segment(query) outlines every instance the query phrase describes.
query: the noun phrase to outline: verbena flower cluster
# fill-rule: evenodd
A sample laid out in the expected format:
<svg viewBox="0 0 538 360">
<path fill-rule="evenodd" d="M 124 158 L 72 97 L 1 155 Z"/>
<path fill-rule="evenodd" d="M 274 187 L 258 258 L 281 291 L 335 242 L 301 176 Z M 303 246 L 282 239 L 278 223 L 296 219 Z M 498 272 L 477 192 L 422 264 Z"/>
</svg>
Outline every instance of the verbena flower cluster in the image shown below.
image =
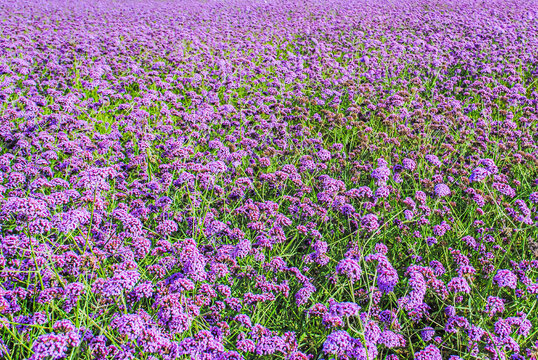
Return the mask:
<svg viewBox="0 0 538 360">
<path fill-rule="evenodd" d="M 538 5 L 537 1 L 383 0 L 284 0 L 180 1 L 0 0 L 0 357 L 8 359 L 145 359 L 149 360 L 332 359 L 504 360 L 537 359 L 538 349 Z"/>
</svg>

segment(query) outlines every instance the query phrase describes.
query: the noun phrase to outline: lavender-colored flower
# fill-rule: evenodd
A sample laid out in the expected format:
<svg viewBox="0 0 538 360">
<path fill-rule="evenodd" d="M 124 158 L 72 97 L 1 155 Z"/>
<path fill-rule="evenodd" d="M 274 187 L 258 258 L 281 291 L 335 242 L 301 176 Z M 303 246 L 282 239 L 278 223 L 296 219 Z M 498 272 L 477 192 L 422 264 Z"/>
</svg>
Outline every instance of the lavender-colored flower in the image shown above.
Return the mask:
<svg viewBox="0 0 538 360">
<path fill-rule="evenodd" d="M 101 294 L 107 297 L 113 297 L 121 295 L 125 291 L 131 291 L 139 279 L 141 275 L 136 271 L 129 270 L 131 271 L 119 271 L 115 273 L 113 277 L 105 280 L 100 290 Z"/>
<path fill-rule="evenodd" d="M 440 167 L 442 166 L 442 164 L 438 157 L 436 155 L 430 154 L 428 155 L 426 155 L 425 158 L 428 162 L 435 166 Z"/>
<path fill-rule="evenodd" d="M 470 174 L 469 180 L 472 182 L 480 182 L 486 179 L 490 172 L 485 169 L 481 167 L 478 167 L 473 170 L 471 176 Z"/>
<path fill-rule="evenodd" d="M 438 184 L 434 187 L 434 191 L 437 196 L 442 197 L 450 196 L 451 194 L 451 192 L 448 186 L 444 184 Z"/>
<path fill-rule="evenodd" d="M 416 163 L 414 160 L 407 158 L 406 158 L 402 160 L 402 164 L 404 169 L 410 171 L 414 171 L 416 168 Z"/>
<path fill-rule="evenodd" d="M 431 327 L 426 327 L 421 330 L 420 335 L 422 339 L 422 340 L 426 341 L 426 342 L 431 340 L 435 335 L 435 330 Z"/>
<path fill-rule="evenodd" d="M 327 355 L 335 355 L 341 357 L 346 356 L 347 351 L 351 350 L 353 342 L 352 338 L 347 332 L 342 330 L 338 330 L 330 334 L 325 341 L 323 345 L 323 352 Z"/>
<path fill-rule="evenodd" d="M 207 166 L 208 170 L 213 174 L 219 174 L 223 173 L 227 171 L 227 167 L 224 162 L 220 161 L 214 161 L 207 164 Z"/>
<path fill-rule="evenodd" d="M 156 227 L 156 231 L 161 234 L 165 236 L 170 235 L 178 230 L 178 225 L 172 220 L 166 220 L 162 222 Z"/>
<path fill-rule="evenodd" d="M 39 336 L 33 344 L 32 349 L 34 353 L 30 358 L 30 360 L 53 359 L 53 360 L 60 359 L 64 358 L 68 349 L 68 337 L 64 335 L 51 333 Z"/>
<path fill-rule="evenodd" d="M 495 174 L 498 173 L 498 169 L 495 163 L 492 159 L 481 159 L 479 162 L 480 165 L 484 166 L 487 171 L 491 174 Z"/>
<path fill-rule="evenodd" d="M 390 194 L 390 190 L 389 188 L 385 186 L 380 186 L 375 192 L 375 197 L 378 198 L 387 198 Z"/>
<path fill-rule="evenodd" d="M 422 191 L 421 192 L 420 190 L 415 193 L 415 197 L 418 202 L 424 205 L 426 202 L 427 198 L 426 194 Z"/>
<path fill-rule="evenodd" d="M 514 189 L 510 186 L 509 185 L 504 183 L 494 182 L 492 185 L 493 188 L 502 194 L 512 198 L 516 196 L 516 193 Z"/>
<path fill-rule="evenodd" d="M 373 170 L 371 175 L 376 181 L 376 185 L 381 186 L 385 185 L 390 177 L 391 171 L 388 167 L 384 166 L 382 166 Z"/>
<path fill-rule="evenodd" d="M 376 215 L 372 214 L 367 214 L 361 218 L 361 226 L 367 230 L 368 232 L 372 232 L 378 229 L 379 227 L 378 219 Z"/>
<path fill-rule="evenodd" d="M 145 327 L 145 321 L 139 315 L 133 314 L 125 314 L 121 316 L 114 319 L 110 324 L 111 328 L 116 330 L 120 335 L 125 336 L 132 340 L 136 340 L 142 334 Z"/>
<path fill-rule="evenodd" d="M 386 330 L 381 333 L 378 342 L 383 345 L 390 349 L 400 347 L 404 347 L 406 344 L 405 338 L 400 334 L 397 334 L 392 331 L 388 330 Z"/>
<path fill-rule="evenodd" d="M 252 340 L 248 339 L 238 340 L 236 347 L 237 345 L 237 349 L 238 349 L 244 352 L 254 352 L 256 348 L 256 346 L 255 344 Z"/>
<path fill-rule="evenodd" d="M 313 285 L 309 284 L 307 284 L 298 291 L 295 296 L 296 302 L 297 305 L 300 306 L 306 304 L 312 295 L 315 293 L 316 289 Z"/>
<path fill-rule="evenodd" d="M 507 287 L 511 289 L 516 289 L 518 280 L 516 275 L 512 272 L 510 270 L 504 269 L 500 269 L 502 270 L 498 270 L 497 274 L 493 277 L 493 281 L 500 287 Z"/>
<path fill-rule="evenodd" d="M 366 262 L 377 261 L 378 263 L 376 271 L 377 271 L 377 283 L 378 287 L 382 292 L 387 293 L 392 292 L 399 281 L 399 277 L 397 272 L 392 265 L 388 259 L 384 254 L 380 253 L 366 255 L 365 260 Z"/>
<path fill-rule="evenodd" d="M 413 266 L 408 269 L 409 279 L 409 283 L 411 290 L 406 296 L 399 299 L 399 303 L 407 310 L 409 311 L 418 307 L 422 305 L 424 301 L 424 297 L 426 293 L 427 287 L 426 279 L 419 269 Z"/>
<path fill-rule="evenodd" d="M 157 315 L 159 324 L 169 331 L 173 334 L 178 333 L 182 333 L 186 331 L 190 328 L 192 321 L 192 317 L 186 310 L 181 302 L 179 294 L 174 294 L 172 295 L 168 295 L 159 300 L 154 306 L 159 308 Z"/>
<path fill-rule="evenodd" d="M 455 293 L 464 293 L 468 294 L 472 291 L 466 279 L 462 277 L 455 277 L 450 280 L 450 281 L 447 285 L 447 286 L 450 290 L 451 291 Z"/>
<path fill-rule="evenodd" d="M 503 313 L 505 310 L 505 303 L 504 299 L 498 297 L 492 296 L 488 296 L 486 305 L 485 310 L 485 312 L 492 316 L 496 315 L 498 313 Z"/>
<path fill-rule="evenodd" d="M 349 280 L 353 283 L 359 280 L 362 272 L 361 268 L 359 264 L 356 260 L 349 258 L 344 258 L 337 264 L 336 269 L 337 273 L 342 274 L 347 276 Z"/>
<path fill-rule="evenodd" d="M 512 331 L 510 322 L 506 319 L 499 318 L 495 323 L 494 328 L 495 333 L 501 337 L 505 337 L 510 336 L 510 335 Z"/>
<path fill-rule="evenodd" d="M 427 345 L 426 348 L 414 354 L 416 360 L 442 360 L 442 356 L 440 350 L 434 345 Z"/>
<path fill-rule="evenodd" d="M 327 150 L 323 149 L 319 151 L 315 154 L 323 161 L 327 161 L 331 160 L 331 153 Z"/>
<path fill-rule="evenodd" d="M 438 243 L 438 241 L 436 237 L 428 237 L 427 239 L 426 237 L 426 242 L 428 246 L 433 246 Z"/>
</svg>

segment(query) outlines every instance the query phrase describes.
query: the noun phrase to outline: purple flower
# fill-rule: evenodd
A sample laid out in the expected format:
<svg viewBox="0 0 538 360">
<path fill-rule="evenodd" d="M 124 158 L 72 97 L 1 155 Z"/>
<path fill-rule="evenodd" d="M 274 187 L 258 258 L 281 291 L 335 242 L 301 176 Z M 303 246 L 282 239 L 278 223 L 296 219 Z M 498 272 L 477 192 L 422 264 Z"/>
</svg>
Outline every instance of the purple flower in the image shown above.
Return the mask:
<svg viewBox="0 0 538 360">
<path fill-rule="evenodd" d="M 372 171 L 371 175 L 376 181 L 376 185 L 381 186 L 386 185 L 391 173 L 391 171 L 388 167 L 384 166 L 382 166 L 377 168 Z"/>
<path fill-rule="evenodd" d="M 170 235 L 178 230 L 178 226 L 177 223 L 172 220 L 166 220 L 162 222 L 156 227 L 156 231 L 160 234 L 165 236 Z"/>
<path fill-rule="evenodd" d="M 351 198 L 369 198 L 373 196 L 373 193 L 371 189 L 367 186 L 363 186 L 359 188 L 353 188 L 346 192 L 346 196 L 350 197 Z"/>
<path fill-rule="evenodd" d="M 282 338 L 275 336 L 262 336 L 258 341 L 256 345 L 256 354 L 260 356 L 265 355 L 270 355 L 275 353 L 283 349 L 284 345 Z"/>
<path fill-rule="evenodd" d="M 494 174 L 498 173 L 498 169 L 493 160 L 491 159 L 481 159 L 479 162 L 480 165 L 484 166 L 488 173 L 493 174 Z"/>
<path fill-rule="evenodd" d="M 316 289 L 313 285 L 309 284 L 303 287 L 295 294 L 296 304 L 299 306 L 306 304 L 312 295 L 315 293 Z"/>
<path fill-rule="evenodd" d="M 487 178 L 487 176 L 491 173 L 485 169 L 481 167 L 476 167 L 478 168 L 475 168 L 469 178 L 470 181 L 473 182 L 480 182 Z"/>
<path fill-rule="evenodd" d="M 422 339 L 422 340 L 426 341 L 426 342 L 431 340 L 435 335 L 435 330 L 431 327 L 426 327 L 421 330 L 420 335 Z"/>
<path fill-rule="evenodd" d="M 379 227 L 378 219 L 376 215 L 372 214 L 367 214 L 361 218 L 361 226 L 367 230 L 368 232 L 372 232 L 378 229 Z"/>
<path fill-rule="evenodd" d="M 492 296 L 488 296 L 486 305 L 485 310 L 485 312 L 489 314 L 491 317 L 497 314 L 498 313 L 503 313 L 505 309 L 505 304 L 504 299 Z"/>
<path fill-rule="evenodd" d="M 505 337 L 510 336 L 511 332 L 512 332 L 511 327 L 510 321 L 506 319 L 499 318 L 495 323 L 494 326 L 494 330 L 496 334 L 502 337 Z"/>
<path fill-rule="evenodd" d="M 444 184 L 438 184 L 434 187 L 434 191 L 437 196 L 442 197 L 450 196 L 451 192 L 448 186 Z"/>
<path fill-rule="evenodd" d="M 410 171 L 414 171 L 416 168 L 416 163 L 414 160 L 407 158 L 406 158 L 402 160 L 402 164 L 404 169 Z"/>
<path fill-rule="evenodd" d="M 468 294 L 472 291 L 466 279 L 462 277 L 453 277 L 447 285 L 448 289 L 455 293 L 464 293 Z"/>
<path fill-rule="evenodd" d="M 424 205 L 426 202 L 427 198 L 426 194 L 422 191 L 421 192 L 420 190 L 415 193 L 415 197 L 418 202 Z"/>
<path fill-rule="evenodd" d="M 119 334 L 127 337 L 132 340 L 136 340 L 142 334 L 145 327 L 145 322 L 139 315 L 135 314 L 125 314 L 116 318 L 111 322 L 110 327 L 116 330 Z"/>
<path fill-rule="evenodd" d="M 362 273 L 361 267 L 357 261 L 353 259 L 349 258 L 344 258 L 338 263 L 336 267 L 336 271 L 338 274 L 342 274 L 347 276 L 349 280 L 353 283 L 359 280 Z"/>
<path fill-rule="evenodd" d="M 438 241 L 436 237 L 428 237 L 427 239 L 426 237 L 426 242 L 428 246 L 432 246 L 438 243 Z"/>
<path fill-rule="evenodd" d="M 494 182 L 492 185 L 493 188 L 498 191 L 502 194 L 507 196 L 510 197 L 515 197 L 516 195 L 516 193 L 514 189 L 507 184 L 504 183 Z"/>
<path fill-rule="evenodd" d="M 416 353 L 415 354 L 414 356 L 416 360 L 442 360 L 442 356 L 440 350 L 434 345 L 428 345 L 426 348 Z"/>
<path fill-rule="evenodd" d="M 378 198 L 387 198 L 390 194 L 390 190 L 389 188 L 385 186 L 380 186 L 375 192 L 375 197 Z"/>
<path fill-rule="evenodd" d="M 436 155 L 430 154 L 428 155 L 426 155 L 425 158 L 428 162 L 435 166 L 440 167 L 442 166 L 442 164 L 438 157 Z"/>
<path fill-rule="evenodd" d="M 192 321 L 191 314 L 187 313 L 182 303 L 180 294 L 166 295 L 154 304 L 158 309 L 157 316 L 159 324 L 173 334 L 186 332 L 190 328 Z"/>
<path fill-rule="evenodd" d="M 331 160 L 331 153 L 327 150 L 323 149 L 319 151 L 315 154 L 323 161 L 327 161 Z"/>
<path fill-rule="evenodd" d="M 409 283 L 411 290 L 407 295 L 403 297 L 398 300 L 401 305 L 408 311 L 412 310 L 422 305 L 424 301 L 424 297 L 426 293 L 427 287 L 426 279 L 419 269 L 415 266 L 411 266 L 407 272 L 409 275 Z"/>
<path fill-rule="evenodd" d="M 493 277 L 493 281 L 500 287 L 507 287 L 511 289 L 516 289 L 518 280 L 516 275 L 511 272 L 512 271 L 505 269 L 501 269 L 503 270 L 498 270 L 497 274 Z"/>
<path fill-rule="evenodd" d="M 50 334 L 41 335 L 33 342 L 32 351 L 35 353 L 28 360 L 54 359 L 52 360 L 60 359 L 64 358 L 68 349 L 68 338 L 66 335 L 50 333 Z"/>
<path fill-rule="evenodd" d="M 227 171 L 227 167 L 224 162 L 220 161 L 212 161 L 214 162 L 209 162 L 207 165 L 208 170 L 213 174 L 219 174 L 223 173 Z"/>
<path fill-rule="evenodd" d="M 406 345 L 406 341 L 404 337 L 402 335 L 394 333 L 393 331 L 387 330 L 382 332 L 379 338 L 378 342 L 383 345 L 390 349 L 399 347 L 403 347 Z"/>
<path fill-rule="evenodd" d="M 335 355 L 339 357 L 344 357 L 348 351 L 352 349 L 353 340 L 351 336 L 347 332 L 342 330 L 338 330 L 330 334 L 325 341 L 323 345 L 323 352 L 327 355 Z"/>
<path fill-rule="evenodd" d="M 136 271 L 129 270 L 131 271 L 119 271 L 115 273 L 113 277 L 105 280 L 99 292 L 103 295 L 107 297 L 113 297 L 121 295 L 123 291 L 128 291 L 132 290 L 135 285 L 138 281 L 141 275 Z"/>
<path fill-rule="evenodd" d="M 377 271 L 377 283 L 378 287 L 382 292 L 387 293 L 392 292 L 399 281 L 399 277 L 397 272 L 392 265 L 388 259 L 384 254 L 380 253 L 366 255 L 365 260 L 366 262 L 377 261 L 378 263 L 376 271 Z"/>
<path fill-rule="evenodd" d="M 244 340 L 239 340 L 236 345 L 238 350 L 240 350 L 244 352 L 254 352 L 256 348 L 256 346 L 254 342 L 252 340 L 248 339 L 242 339 Z"/>
</svg>

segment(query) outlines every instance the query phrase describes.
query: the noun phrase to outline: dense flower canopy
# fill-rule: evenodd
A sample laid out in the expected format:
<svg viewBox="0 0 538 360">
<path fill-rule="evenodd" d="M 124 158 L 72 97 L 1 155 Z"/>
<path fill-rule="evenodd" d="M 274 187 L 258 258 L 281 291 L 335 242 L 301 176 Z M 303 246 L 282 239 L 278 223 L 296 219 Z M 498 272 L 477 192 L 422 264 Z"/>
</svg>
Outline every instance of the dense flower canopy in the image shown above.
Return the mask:
<svg viewBox="0 0 538 360">
<path fill-rule="evenodd" d="M 531 359 L 538 350 L 538 123 L 538 5 L 537 1 L 383 0 L 248 0 L 220 1 L 0 0 L 0 356 L 10 359 L 368 359 Z"/>
</svg>

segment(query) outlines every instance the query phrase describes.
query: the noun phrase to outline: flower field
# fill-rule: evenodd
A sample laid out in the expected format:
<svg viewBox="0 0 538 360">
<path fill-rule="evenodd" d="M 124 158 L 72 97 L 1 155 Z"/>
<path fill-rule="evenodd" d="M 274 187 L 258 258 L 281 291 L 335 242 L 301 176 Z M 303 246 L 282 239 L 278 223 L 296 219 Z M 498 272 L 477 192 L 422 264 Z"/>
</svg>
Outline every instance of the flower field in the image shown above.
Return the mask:
<svg viewBox="0 0 538 360">
<path fill-rule="evenodd" d="M 453 360 L 466 359 L 517 360 L 538 358 L 538 1 L 393 0 L 238 0 L 222 1 L 0 0 L 0 358 L 8 359 L 54 360 L 59 359 L 229 360 L 266 359 Z"/>
</svg>

